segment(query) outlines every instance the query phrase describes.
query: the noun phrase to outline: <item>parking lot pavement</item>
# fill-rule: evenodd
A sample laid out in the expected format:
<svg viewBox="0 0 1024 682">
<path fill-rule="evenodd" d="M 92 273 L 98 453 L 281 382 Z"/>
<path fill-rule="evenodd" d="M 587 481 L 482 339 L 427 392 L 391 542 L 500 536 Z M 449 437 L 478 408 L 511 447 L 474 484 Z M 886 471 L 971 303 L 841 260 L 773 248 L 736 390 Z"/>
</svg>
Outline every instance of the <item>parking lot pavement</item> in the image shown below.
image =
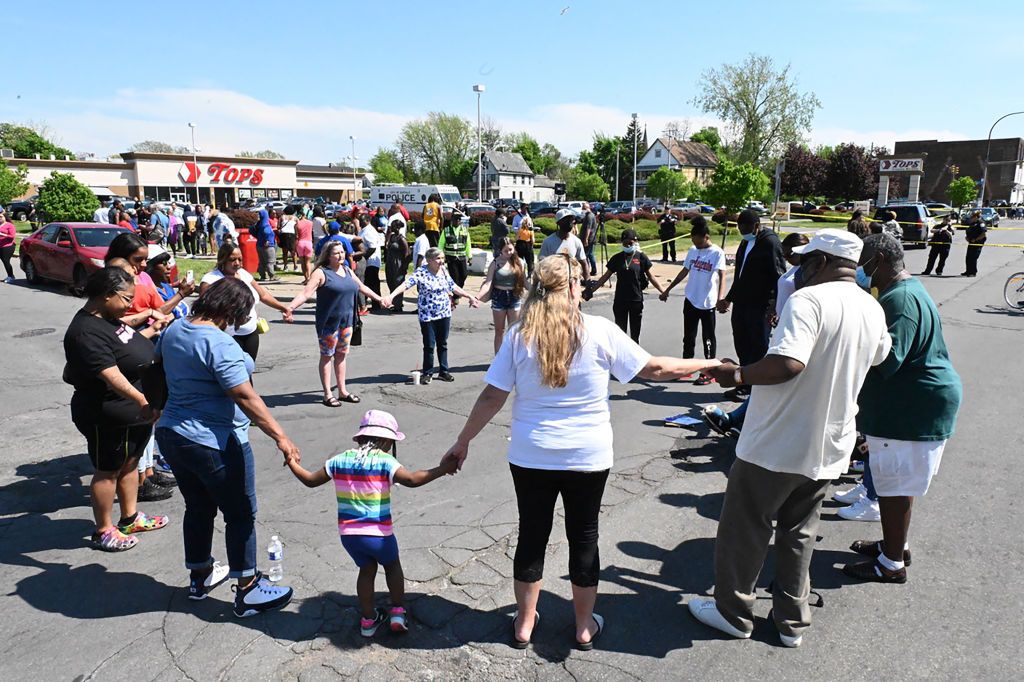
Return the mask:
<svg viewBox="0 0 1024 682">
<path fill-rule="evenodd" d="M 356 630 L 355 570 L 336 537 L 334 496 L 329 487 L 309 490 L 293 479 L 268 439 L 256 433 L 259 546 L 275 532 L 285 541 L 285 581 L 296 588 L 295 600 L 281 612 L 236 621 L 230 613 L 231 592 L 224 585 L 201 603 L 187 601 L 180 534 L 181 496 L 142 509 L 171 515 L 169 528 L 142 536 L 136 549 L 118 556 L 93 551 L 85 545 L 92 528 L 88 494 L 89 466 L 67 412 L 71 389 L 61 382 L 63 330 L 80 303 L 55 289 L 4 285 L 0 398 L 4 443 L 0 476 L 0 556 L 6 586 L 0 599 L 0 679 L 210 680 L 219 679 L 503 679 L 860 678 L 1005 679 L 1021 668 L 1015 646 L 1024 627 L 1019 576 L 1024 569 L 1015 502 L 1022 487 L 1020 440 L 1011 426 L 1022 413 L 1019 383 L 1024 316 L 1001 305 L 1005 277 L 1024 266 L 1019 250 L 986 248 L 979 278 L 924 278 L 942 313 L 947 343 L 965 386 L 963 411 L 931 493 L 916 505 L 911 539 L 916 557 L 906 586 L 850 584 L 836 568 L 854 556 L 846 549 L 854 539 L 879 537 L 877 524 L 841 521 L 828 502 L 812 569 L 813 586 L 825 599 L 800 650 L 782 649 L 767 615 L 771 602 L 761 590 L 753 641 L 724 640 L 691 619 L 684 603 L 711 588 L 713 540 L 733 447 L 704 430 L 668 429 L 659 420 L 722 399 L 717 387 L 637 382 L 611 386 L 616 463 L 606 492 L 601 523 L 602 581 L 597 606 L 608 627 L 592 653 L 574 651 L 566 544 L 556 523 L 534 646 L 522 652 L 506 646 L 513 603 L 510 575 L 518 519 L 505 456 L 511 416 L 507 406 L 479 436 L 462 474 L 394 495 L 395 525 L 408 581 L 412 633 L 363 641 Z M 349 443 L 363 410 L 377 406 L 394 412 L 408 437 L 397 453 L 404 465 L 420 468 L 437 462 L 463 423 L 491 357 L 490 311 L 458 308 L 449 347 L 456 383 L 414 387 L 403 383 L 419 357 L 419 331 L 414 314 L 365 317 L 364 345 L 351 354 L 350 387 L 364 403 L 332 410 L 319 404 L 312 306 L 299 312 L 292 326 L 275 321 L 263 341 L 254 382 L 312 469 Z M 680 349 L 682 290 L 665 303 L 648 297 L 642 342 L 654 354 L 676 354 Z M 610 296 L 588 302 L 586 312 L 609 316 Z M 717 329 L 723 356 L 733 350 L 724 318 Z M 956 273 L 965 249 L 955 245 L 947 271 Z M 907 255 L 911 272 L 922 270 L 926 252 Z M 770 559 L 759 583 L 766 587 L 773 576 Z M 1021 243 L 1020 232 L 1006 231 L 999 239 Z M 216 558 L 224 559 L 218 530 Z"/>
</svg>

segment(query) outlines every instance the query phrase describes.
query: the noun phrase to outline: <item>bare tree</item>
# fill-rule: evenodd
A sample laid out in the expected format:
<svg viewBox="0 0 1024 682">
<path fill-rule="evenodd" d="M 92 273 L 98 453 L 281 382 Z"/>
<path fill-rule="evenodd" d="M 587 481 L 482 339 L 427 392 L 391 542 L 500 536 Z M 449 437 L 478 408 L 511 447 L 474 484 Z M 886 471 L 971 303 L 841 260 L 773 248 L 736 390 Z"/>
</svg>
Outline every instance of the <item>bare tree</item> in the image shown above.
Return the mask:
<svg viewBox="0 0 1024 682">
<path fill-rule="evenodd" d="M 669 121 L 665 126 L 662 132 L 662 136 L 677 140 L 685 140 L 689 138 L 690 132 L 690 123 L 687 118 L 682 121 Z"/>
</svg>

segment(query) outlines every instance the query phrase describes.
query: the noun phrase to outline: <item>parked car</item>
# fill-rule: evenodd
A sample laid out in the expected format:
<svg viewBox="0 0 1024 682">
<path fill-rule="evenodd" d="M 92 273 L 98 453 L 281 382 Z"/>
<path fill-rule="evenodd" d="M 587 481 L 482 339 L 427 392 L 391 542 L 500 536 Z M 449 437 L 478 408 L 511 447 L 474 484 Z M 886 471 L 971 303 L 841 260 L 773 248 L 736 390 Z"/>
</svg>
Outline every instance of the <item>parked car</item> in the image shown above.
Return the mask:
<svg viewBox="0 0 1024 682">
<path fill-rule="evenodd" d="M 497 208 L 499 207 L 518 211 L 521 202 L 517 199 L 499 198 L 492 201 L 493 208 Z"/>
<path fill-rule="evenodd" d="M 925 248 L 927 239 L 934 225 L 934 220 L 925 204 L 919 202 L 890 204 L 875 208 L 874 220 L 884 222 L 888 219 L 887 214 L 891 212 L 895 213 L 897 222 L 899 222 L 903 232 L 903 242 L 907 244 L 906 248 Z"/>
<path fill-rule="evenodd" d="M 23 240 L 20 246 L 20 263 L 29 283 L 36 284 L 44 280 L 51 280 L 70 284 L 75 294 L 80 294 L 90 274 L 104 266 L 104 259 L 111 241 L 118 235 L 132 230 L 107 224 L 70 222 L 47 224 Z"/>
<path fill-rule="evenodd" d="M 23 199 L 11 202 L 6 208 L 6 212 L 10 219 L 20 221 L 25 221 L 30 219 L 33 215 L 35 211 L 35 205 L 39 198 L 38 194 Z"/>
<path fill-rule="evenodd" d="M 700 205 L 696 203 L 692 202 L 679 202 L 669 207 L 671 210 L 676 211 L 684 212 L 691 211 L 700 211 Z"/>
<path fill-rule="evenodd" d="M 698 205 L 699 211 L 703 214 L 710 214 L 708 215 L 714 214 L 717 210 L 716 208 L 707 204 L 702 203 Z"/>
<path fill-rule="evenodd" d="M 605 211 L 608 213 L 627 213 L 632 214 L 637 212 L 638 210 L 632 201 L 614 201 L 606 204 Z"/>
<path fill-rule="evenodd" d="M 759 216 L 763 216 L 768 212 L 767 210 L 761 201 L 750 201 L 746 207 L 746 209 L 752 210 L 758 213 Z"/>
<path fill-rule="evenodd" d="M 531 202 L 529 205 L 529 209 L 531 214 L 536 215 L 540 211 L 551 208 L 554 208 L 554 204 L 548 202 L 538 201 L 536 202 Z"/>
<path fill-rule="evenodd" d="M 656 212 L 660 210 L 663 205 L 663 203 L 656 200 L 647 198 L 649 199 L 642 199 L 636 203 L 639 210 L 650 212 Z"/>
<path fill-rule="evenodd" d="M 980 219 L 988 227 L 993 227 L 998 226 L 1000 217 L 998 213 L 994 208 L 988 207 L 980 208 Z M 973 207 L 965 208 L 961 213 L 960 222 L 965 225 L 969 224 L 969 221 L 973 221 L 973 216 L 979 212 L 979 209 Z"/>
</svg>

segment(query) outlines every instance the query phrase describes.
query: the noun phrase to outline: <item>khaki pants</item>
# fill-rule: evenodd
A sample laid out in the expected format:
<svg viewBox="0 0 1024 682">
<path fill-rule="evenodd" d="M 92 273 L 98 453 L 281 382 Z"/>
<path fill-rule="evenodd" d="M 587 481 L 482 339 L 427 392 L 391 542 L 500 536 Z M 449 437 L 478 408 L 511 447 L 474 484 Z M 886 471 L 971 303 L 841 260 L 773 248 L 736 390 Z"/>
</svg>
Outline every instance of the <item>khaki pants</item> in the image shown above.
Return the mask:
<svg viewBox="0 0 1024 682">
<path fill-rule="evenodd" d="M 752 632 L 755 584 L 764 562 L 772 535 L 772 520 L 777 518 L 775 530 L 776 570 L 773 591 L 774 620 L 780 632 L 788 636 L 799 636 L 811 623 L 809 600 L 810 589 L 809 568 L 817 533 L 821 507 L 830 480 L 817 481 L 798 474 L 780 473 L 737 459 L 731 468 L 715 545 L 715 598 L 718 610 L 731 625 L 745 632 Z"/>
</svg>

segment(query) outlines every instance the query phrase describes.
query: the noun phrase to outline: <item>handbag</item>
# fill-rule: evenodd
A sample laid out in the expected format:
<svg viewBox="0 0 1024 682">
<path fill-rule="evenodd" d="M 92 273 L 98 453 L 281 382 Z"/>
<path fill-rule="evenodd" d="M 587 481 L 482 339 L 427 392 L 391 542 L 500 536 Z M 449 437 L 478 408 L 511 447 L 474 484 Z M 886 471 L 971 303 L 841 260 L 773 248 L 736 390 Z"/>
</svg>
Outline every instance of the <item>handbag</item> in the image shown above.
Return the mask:
<svg viewBox="0 0 1024 682">
<path fill-rule="evenodd" d="M 138 366 L 142 387 L 142 391 L 152 409 L 157 410 L 162 410 L 166 404 L 168 397 L 168 387 L 162 358 L 158 358 Z"/>
<path fill-rule="evenodd" d="M 264 318 L 257 318 L 256 331 L 260 334 L 267 334 L 270 330 L 270 326 L 268 321 Z"/>
<path fill-rule="evenodd" d="M 363 324 L 361 316 L 359 314 L 359 299 L 357 293 L 354 308 L 354 319 L 349 345 L 352 346 L 362 346 L 362 332 Z"/>
</svg>

